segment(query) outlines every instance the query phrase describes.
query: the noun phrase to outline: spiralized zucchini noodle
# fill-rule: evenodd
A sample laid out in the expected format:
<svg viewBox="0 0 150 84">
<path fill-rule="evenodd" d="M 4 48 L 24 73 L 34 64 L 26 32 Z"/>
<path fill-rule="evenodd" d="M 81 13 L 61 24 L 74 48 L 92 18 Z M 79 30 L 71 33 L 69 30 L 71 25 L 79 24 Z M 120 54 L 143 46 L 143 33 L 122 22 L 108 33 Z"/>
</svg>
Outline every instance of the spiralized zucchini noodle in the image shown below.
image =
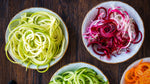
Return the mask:
<svg viewBox="0 0 150 84">
<path fill-rule="evenodd" d="M 12 63 L 16 63 L 20 64 L 23 63 L 27 64 L 26 69 L 32 64 L 37 66 L 37 71 L 41 73 L 42 73 L 46 72 L 49 68 L 51 62 L 61 56 L 64 51 L 65 39 L 63 32 L 61 28 L 61 23 L 59 19 L 54 15 L 50 13 L 42 11 L 38 12 L 32 13 L 29 12 L 25 13 L 23 13 L 19 19 L 16 19 L 10 22 L 8 26 L 9 32 L 8 38 L 8 42 L 6 44 L 5 49 L 6 55 L 9 61 L 11 61 Z M 40 71 L 39 68 L 40 66 L 44 66 L 47 65 L 47 69 Z M 8 55 L 8 51 L 12 53 L 14 55 L 12 56 L 13 60 L 8 56 Z M 19 60 L 19 62 L 15 60 L 15 59 Z"/>
<path fill-rule="evenodd" d="M 67 71 L 61 74 L 57 75 L 52 78 L 52 81 L 49 82 L 49 84 L 108 84 L 108 81 L 106 81 L 102 78 L 104 77 L 98 74 L 92 69 L 85 67 L 82 68 L 78 69 L 74 71 Z"/>
</svg>

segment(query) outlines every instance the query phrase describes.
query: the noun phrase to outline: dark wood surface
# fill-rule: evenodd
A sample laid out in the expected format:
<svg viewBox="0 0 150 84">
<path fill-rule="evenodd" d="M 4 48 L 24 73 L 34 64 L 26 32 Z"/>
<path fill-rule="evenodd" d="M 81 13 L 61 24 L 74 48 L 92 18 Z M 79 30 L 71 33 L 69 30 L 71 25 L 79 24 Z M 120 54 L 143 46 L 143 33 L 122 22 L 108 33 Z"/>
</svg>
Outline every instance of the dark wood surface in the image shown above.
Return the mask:
<svg viewBox="0 0 150 84">
<path fill-rule="evenodd" d="M 135 9 L 139 14 L 143 20 L 145 28 L 145 40 L 143 44 L 143 45 L 139 51 L 134 57 L 127 61 L 123 63 L 117 64 L 109 64 L 98 61 L 98 60 L 91 56 L 85 48 L 82 41 L 81 36 L 81 28 L 82 22 L 87 12 L 94 6 L 100 3 L 109 0 L 0 0 L 0 84 L 9 84 L 7 83 L 11 80 L 15 80 L 18 84 L 48 84 L 49 81 L 54 72 L 61 67 L 69 63 L 81 61 L 90 63 L 96 66 L 103 71 L 103 72 L 108 78 L 110 82 L 110 84 L 119 84 L 120 82 L 121 77 L 124 71 L 127 67 L 129 65 L 137 59 L 150 56 L 150 0 L 120 0 L 122 1 L 129 4 L 130 5 L 135 8 Z M 5 32 L 8 24 L 11 19 L 15 14 L 24 9 L 30 7 L 44 7 L 49 9 L 52 10 L 60 15 L 66 24 L 68 28 L 69 32 L 69 38 L 70 38 L 69 42 L 69 46 L 65 55 L 62 60 L 52 67 L 45 73 L 41 74 L 39 73 L 35 70 L 28 69 L 28 71 L 25 71 L 25 68 L 18 65 L 12 63 L 8 61 L 5 55 L 4 46 L 5 48 Z"/>
</svg>

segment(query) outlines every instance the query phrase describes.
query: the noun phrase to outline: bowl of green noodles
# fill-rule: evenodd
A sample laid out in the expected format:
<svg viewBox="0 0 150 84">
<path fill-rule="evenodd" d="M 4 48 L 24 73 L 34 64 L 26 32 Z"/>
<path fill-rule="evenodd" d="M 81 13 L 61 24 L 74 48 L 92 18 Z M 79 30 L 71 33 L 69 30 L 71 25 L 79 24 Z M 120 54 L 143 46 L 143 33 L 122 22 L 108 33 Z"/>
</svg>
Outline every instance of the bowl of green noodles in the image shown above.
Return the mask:
<svg viewBox="0 0 150 84">
<path fill-rule="evenodd" d="M 93 65 L 92 65 L 88 63 L 82 62 L 74 62 L 76 63 L 71 63 L 62 67 L 55 72 L 51 78 L 49 84 L 109 84 L 109 80 L 107 78 L 100 69 L 99 69 Z"/>
<path fill-rule="evenodd" d="M 6 43 L 5 48 L 6 56 L 9 61 L 13 63 L 18 64 L 24 67 L 32 69 L 37 69 L 38 72 L 42 73 L 46 72 L 49 68 L 50 67 L 57 63 L 64 55 L 68 47 L 69 41 L 69 36 L 67 28 L 65 24 L 58 14 L 48 9 L 39 7 L 33 7 L 31 8 L 30 8 L 23 10 L 14 16 L 8 25 L 5 36 L 5 39 Z"/>
</svg>

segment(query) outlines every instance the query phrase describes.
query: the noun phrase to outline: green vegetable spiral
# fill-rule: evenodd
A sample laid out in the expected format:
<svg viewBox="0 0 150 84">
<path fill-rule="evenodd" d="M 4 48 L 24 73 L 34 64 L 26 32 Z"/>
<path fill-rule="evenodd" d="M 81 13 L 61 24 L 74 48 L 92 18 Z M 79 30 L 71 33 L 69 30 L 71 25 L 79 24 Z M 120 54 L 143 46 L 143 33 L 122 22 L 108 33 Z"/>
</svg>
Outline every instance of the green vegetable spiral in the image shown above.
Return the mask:
<svg viewBox="0 0 150 84">
<path fill-rule="evenodd" d="M 61 56 L 63 52 L 65 43 L 65 38 L 63 34 L 63 32 L 61 28 L 61 23 L 58 19 L 57 17 L 50 13 L 42 11 L 38 12 L 32 13 L 23 13 L 19 19 L 16 19 L 10 22 L 8 28 L 9 28 L 9 32 L 8 41 L 5 47 L 6 57 L 7 55 L 8 60 L 12 62 L 13 63 L 17 63 L 22 64 L 20 63 L 24 63 L 28 66 L 26 67 L 27 69 L 29 65 L 33 64 L 37 66 L 37 71 L 41 73 L 42 73 L 46 72 L 49 68 L 50 64 L 51 61 Z M 18 59 L 19 61 L 19 62 L 10 59 L 7 52 L 9 51 L 12 52 L 13 56 L 12 58 Z M 48 65 L 47 69 L 46 69 L 42 71 L 38 70 L 39 66 L 45 66 L 43 65 Z"/>
<path fill-rule="evenodd" d="M 53 77 L 52 82 L 51 80 L 49 84 L 108 84 L 108 81 L 105 81 L 102 76 L 97 74 L 94 70 L 86 67 L 82 68 L 81 68 L 75 71 L 67 71 L 61 74 L 57 75 Z"/>
</svg>

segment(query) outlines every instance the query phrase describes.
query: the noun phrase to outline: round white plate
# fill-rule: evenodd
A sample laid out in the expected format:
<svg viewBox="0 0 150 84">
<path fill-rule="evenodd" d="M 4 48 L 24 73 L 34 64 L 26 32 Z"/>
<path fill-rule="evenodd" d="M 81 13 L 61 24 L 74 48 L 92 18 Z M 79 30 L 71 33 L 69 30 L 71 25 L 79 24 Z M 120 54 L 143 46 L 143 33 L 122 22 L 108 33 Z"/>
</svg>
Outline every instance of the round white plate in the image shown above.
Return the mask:
<svg viewBox="0 0 150 84">
<path fill-rule="evenodd" d="M 101 61 L 108 63 L 112 63 L 112 64 L 116 63 L 120 63 L 125 61 L 129 59 L 135 55 L 138 51 L 142 45 L 142 44 L 144 40 L 144 36 L 145 36 L 144 34 L 145 30 L 144 32 L 144 27 L 143 22 L 141 18 L 134 8 L 125 3 L 118 1 L 107 1 L 109 2 L 104 2 L 99 4 L 91 9 L 87 14 L 84 19 L 84 20 L 82 24 L 82 31 L 81 29 L 82 34 L 82 38 L 84 45 L 90 54 L 94 57 Z M 93 52 L 95 51 L 93 51 L 91 46 L 87 47 L 88 44 L 87 39 L 84 38 L 83 34 L 85 33 L 86 29 L 91 23 L 91 22 L 95 17 L 97 14 L 97 10 L 96 8 L 100 7 L 104 7 L 108 8 L 109 6 L 109 8 L 113 6 L 119 6 L 123 8 L 128 12 L 129 16 L 133 18 L 137 24 L 139 29 L 142 33 L 143 37 L 142 35 L 142 40 L 137 44 L 131 44 L 130 48 L 131 52 L 127 53 L 121 53 L 120 55 L 116 55 L 116 57 L 113 56 L 112 55 L 110 60 L 106 59 L 106 56 L 99 58 L 101 57 Z"/>
<path fill-rule="evenodd" d="M 81 62 L 77 62 L 75 63 L 71 63 L 62 67 L 55 72 L 51 78 L 50 81 L 52 81 L 52 78 L 56 75 L 60 74 L 67 71 L 72 71 L 85 67 L 87 67 L 94 70 L 96 72 L 98 73 L 96 74 L 99 74 L 104 77 L 104 80 L 107 81 L 108 80 L 106 76 L 104 75 L 102 71 L 93 65 L 89 64 L 90 63 Z M 109 83 L 108 82 L 108 84 L 109 84 Z"/>
<path fill-rule="evenodd" d="M 149 62 L 150 64 L 150 57 L 148 57 L 140 59 L 136 61 L 129 65 L 125 71 L 124 72 L 121 79 L 120 84 L 125 84 L 125 74 L 127 71 L 133 67 L 136 67 L 142 59 L 143 59 L 143 62 Z"/>
<path fill-rule="evenodd" d="M 10 22 L 13 20 L 20 18 L 21 14 L 27 12 L 34 12 L 43 11 L 48 12 L 53 14 L 61 21 L 62 29 L 64 35 L 66 40 L 64 49 L 62 55 L 58 58 L 51 62 L 50 63 L 50 67 L 57 63 L 59 60 L 60 62 L 60 60 L 64 55 L 68 47 L 69 41 L 69 36 L 67 28 L 65 24 L 59 15 L 52 11 L 48 9 L 39 7 L 33 7 L 31 8 L 25 9 L 16 14 L 11 20 Z M 5 41 L 7 44 L 8 40 L 8 36 L 10 32 L 9 31 L 8 26 L 6 32 L 5 37 Z M 9 51 L 10 56 L 16 61 L 19 62 L 21 62 L 17 59 L 15 59 L 13 54 L 11 54 L 13 53 Z M 27 68 L 36 69 L 37 68 L 36 65 L 32 64 Z M 46 66 L 39 66 L 39 69 L 43 69 L 48 67 L 48 65 L 44 65 Z M 20 64 L 25 67 L 28 65 L 26 64 L 22 63 L 24 64 Z"/>
</svg>

